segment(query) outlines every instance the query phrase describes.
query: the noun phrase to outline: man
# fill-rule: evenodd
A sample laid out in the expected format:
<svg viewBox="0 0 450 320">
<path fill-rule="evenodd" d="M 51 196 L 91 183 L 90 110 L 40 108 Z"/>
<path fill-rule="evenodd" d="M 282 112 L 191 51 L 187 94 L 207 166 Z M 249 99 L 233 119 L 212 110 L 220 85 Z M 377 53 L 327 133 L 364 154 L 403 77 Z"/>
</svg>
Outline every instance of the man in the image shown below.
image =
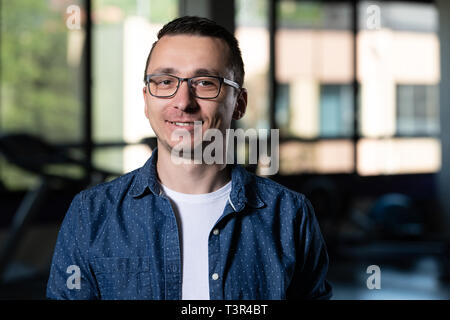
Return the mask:
<svg viewBox="0 0 450 320">
<path fill-rule="evenodd" d="M 157 148 L 144 166 L 113 181 L 96 186 L 82 192 L 75 197 L 63 222 L 57 241 L 47 288 L 47 297 L 54 299 L 327 299 L 331 297 L 331 287 L 325 279 L 328 266 L 328 258 L 324 242 L 310 203 L 305 197 L 270 180 L 251 174 L 237 164 L 192 162 L 194 149 L 205 145 L 193 139 L 182 142 L 174 132 L 181 131 L 193 133 L 197 123 L 204 132 L 215 129 L 225 134 L 233 119 L 238 120 L 245 114 L 248 93 L 242 87 L 244 76 L 243 64 L 237 41 L 232 34 L 208 19 L 193 17 L 181 17 L 165 25 L 160 31 L 147 60 L 143 92 L 145 103 L 145 114 L 157 136 Z M 181 154 L 173 151 L 180 144 L 191 148 L 191 153 L 185 149 Z M 177 163 L 177 155 L 187 161 Z"/>
</svg>

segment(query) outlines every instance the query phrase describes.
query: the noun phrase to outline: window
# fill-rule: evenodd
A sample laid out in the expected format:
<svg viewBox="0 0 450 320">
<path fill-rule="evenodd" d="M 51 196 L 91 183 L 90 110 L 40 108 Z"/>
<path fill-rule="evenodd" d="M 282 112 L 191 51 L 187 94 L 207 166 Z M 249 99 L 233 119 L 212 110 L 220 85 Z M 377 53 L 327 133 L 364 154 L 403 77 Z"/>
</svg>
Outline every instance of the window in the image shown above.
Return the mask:
<svg viewBox="0 0 450 320">
<path fill-rule="evenodd" d="M 237 126 L 244 129 L 252 128 L 257 129 L 268 129 L 270 126 L 268 108 L 269 100 L 268 91 L 269 81 L 268 77 L 269 59 L 269 48 L 268 15 L 268 0 L 236 0 L 236 26 L 235 35 L 239 42 L 246 72 L 244 86 L 249 91 L 249 99 L 246 113 L 244 117 L 236 123 Z"/>
<path fill-rule="evenodd" d="M 347 84 L 323 84 L 320 89 L 320 108 L 319 112 L 320 124 L 320 137 L 351 137 L 353 132 L 353 95 L 352 86 Z"/>
<path fill-rule="evenodd" d="M 280 172 L 292 174 L 305 172 L 316 173 L 338 173 L 355 172 L 361 175 L 412 173 L 431 173 L 440 170 L 440 158 L 438 90 L 440 75 L 439 41 L 437 35 L 438 16 L 435 6 L 429 3 L 397 2 L 359 2 L 356 7 L 357 33 L 353 32 L 353 9 L 350 2 L 328 2 L 280 0 L 277 7 L 276 26 L 276 70 L 277 93 L 274 118 L 284 141 L 280 147 Z M 329 156 L 319 161 L 319 154 Z M 356 58 L 356 74 L 353 72 Z"/>
<path fill-rule="evenodd" d="M 377 6 L 381 18 L 378 26 L 370 26 L 366 23 L 368 14 L 374 14 L 369 10 L 370 2 L 363 2 L 359 5 L 358 62 L 358 78 L 361 88 L 361 100 L 359 125 L 361 138 L 357 143 L 358 165 L 358 173 L 362 175 L 396 174 L 405 173 L 430 173 L 440 170 L 440 141 L 436 137 L 439 133 L 438 86 L 440 77 L 439 42 L 437 35 L 438 15 L 434 5 L 426 3 L 390 2 L 378 2 Z"/>
<path fill-rule="evenodd" d="M 59 1 L 43 0 L 39 1 L 27 0 L 14 1 L 0 0 L 1 9 L 0 26 L 1 55 L 0 60 L 1 69 L 0 78 L 0 129 L 2 134 L 17 133 L 26 133 L 39 137 L 56 144 L 81 143 L 83 126 L 83 65 L 84 31 L 82 17 L 84 8 L 81 1 Z M 7 162 L 1 156 L 0 179 L 9 190 L 25 189 L 36 181 L 34 176 Z M 80 11 L 79 24 L 69 29 L 67 9 L 71 4 Z"/>
<path fill-rule="evenodd" d="M 397 85 L 397 134 L 402 135 L 414 135 L 433 136 L 439 133 L 438 88 L 436 85 Z"/>
<path fill-rule="evenodd" d="M 316 173 L 332 173 L 353 172 L 354 160 L 351 138 L 353 134 L 353 94 L 351 84 L 353 80 L 353 36 L 351 30 L 351 6 L 347 3 L 332 3 L 282 0 L 278 2 L 277 13 L 276 52 L 276 80 L 278 84 L 275 112 L 276 123 L 280 130 L 281 137 L 289 140 L 280 144 L 280 174 L 293 174 L 305 172 Z"/>
</svg>

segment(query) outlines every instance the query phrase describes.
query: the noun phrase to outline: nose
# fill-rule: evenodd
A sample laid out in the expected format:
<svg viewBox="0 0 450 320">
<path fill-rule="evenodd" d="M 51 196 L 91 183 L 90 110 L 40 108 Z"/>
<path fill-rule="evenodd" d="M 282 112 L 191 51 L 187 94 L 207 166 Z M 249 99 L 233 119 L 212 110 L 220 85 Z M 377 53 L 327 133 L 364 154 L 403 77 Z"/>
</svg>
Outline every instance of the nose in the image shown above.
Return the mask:
<svg viewBox="0 0 450 320">
<path fill-rule="evenodd" d="M 181 82 L 177 91 L 175 95 L 172 99 L 173 103 L 173 106 L 178 109 L 183 111 L 187 111 L 193 109 L 195 109 L 196 103 L 194 98 L 190 90 L 188 83 L 186 80 Z"/>
</svg>

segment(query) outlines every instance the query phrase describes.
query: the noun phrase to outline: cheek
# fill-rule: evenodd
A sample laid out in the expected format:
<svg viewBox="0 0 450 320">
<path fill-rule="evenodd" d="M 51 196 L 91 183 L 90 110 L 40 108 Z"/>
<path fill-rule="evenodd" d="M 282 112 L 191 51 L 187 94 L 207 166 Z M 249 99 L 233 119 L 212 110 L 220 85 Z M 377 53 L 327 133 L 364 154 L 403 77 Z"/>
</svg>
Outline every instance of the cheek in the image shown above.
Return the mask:
<svg viewBox="0 0 450 320">
<path fill-rule="evenodd" d="M 145 115 L 148 120 L 150 120 L 150 115 L 153 113 L 150 106 L 151 104 L 150 105 L 150 100 L 147 96 L 145 99 Z"/>
<path fill-rule="evenodd" d="M 149 100 L 146 100 L 145 110 L 145 114 L 146 116 L 150 121 L 158 119 L 160 116 L 162 108 L 158 105 L 157 101 L 152 101 L 152 99 L 147 99 Z"/>
<path fill-rule="evenodd" d="M 147 105 L 145 105 L 145 110 L 144 108 L 145 115 L 148 120 L 150 120 L 149 111 L 149 109 Z"/>
<path fill-rule="evenodd" d="M 220 111 L 224 124 L 225 122 L 228 126 L 229 125 L 231 124 L 232 116 L 234 111 L 235 99 L 231 98 L 233 97 L 228 97 L 228 98 L 223 105 Z"/>
<path fill-rule="evenodd" d="M 231 117 L 230 108 L 225 106 L 221 106 L 220 108 L 215 111 L 211 118 L 211 127 L 219 129 L 225 129 L 229 127 L 231 123 Z"/>
</svg>

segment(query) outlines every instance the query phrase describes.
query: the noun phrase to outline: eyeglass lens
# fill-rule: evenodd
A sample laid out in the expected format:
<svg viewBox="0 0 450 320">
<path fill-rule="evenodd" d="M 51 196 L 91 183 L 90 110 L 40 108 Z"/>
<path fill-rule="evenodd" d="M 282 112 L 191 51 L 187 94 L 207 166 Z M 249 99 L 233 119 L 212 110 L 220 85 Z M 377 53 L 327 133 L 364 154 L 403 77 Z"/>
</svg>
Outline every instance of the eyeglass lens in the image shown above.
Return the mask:
<svg viewBox="0 0 450 320">
<path fill-rule="evenodd" d="M 172 96 L 177 92 L 179 85 L 179 78 L 169 75 L 155 75 L 150 77 L 148 85 L 150 90 L 151 94 L 157 97 L 168 97 Z M 214 77 L 204 76 L 200 76 L 191 78 L 190 83 L 190 87 L 195 96 L 201 98 L 213 98 L 218 96 L 220 90 L 221 84 L 219 79 Z"/>
</svg>

